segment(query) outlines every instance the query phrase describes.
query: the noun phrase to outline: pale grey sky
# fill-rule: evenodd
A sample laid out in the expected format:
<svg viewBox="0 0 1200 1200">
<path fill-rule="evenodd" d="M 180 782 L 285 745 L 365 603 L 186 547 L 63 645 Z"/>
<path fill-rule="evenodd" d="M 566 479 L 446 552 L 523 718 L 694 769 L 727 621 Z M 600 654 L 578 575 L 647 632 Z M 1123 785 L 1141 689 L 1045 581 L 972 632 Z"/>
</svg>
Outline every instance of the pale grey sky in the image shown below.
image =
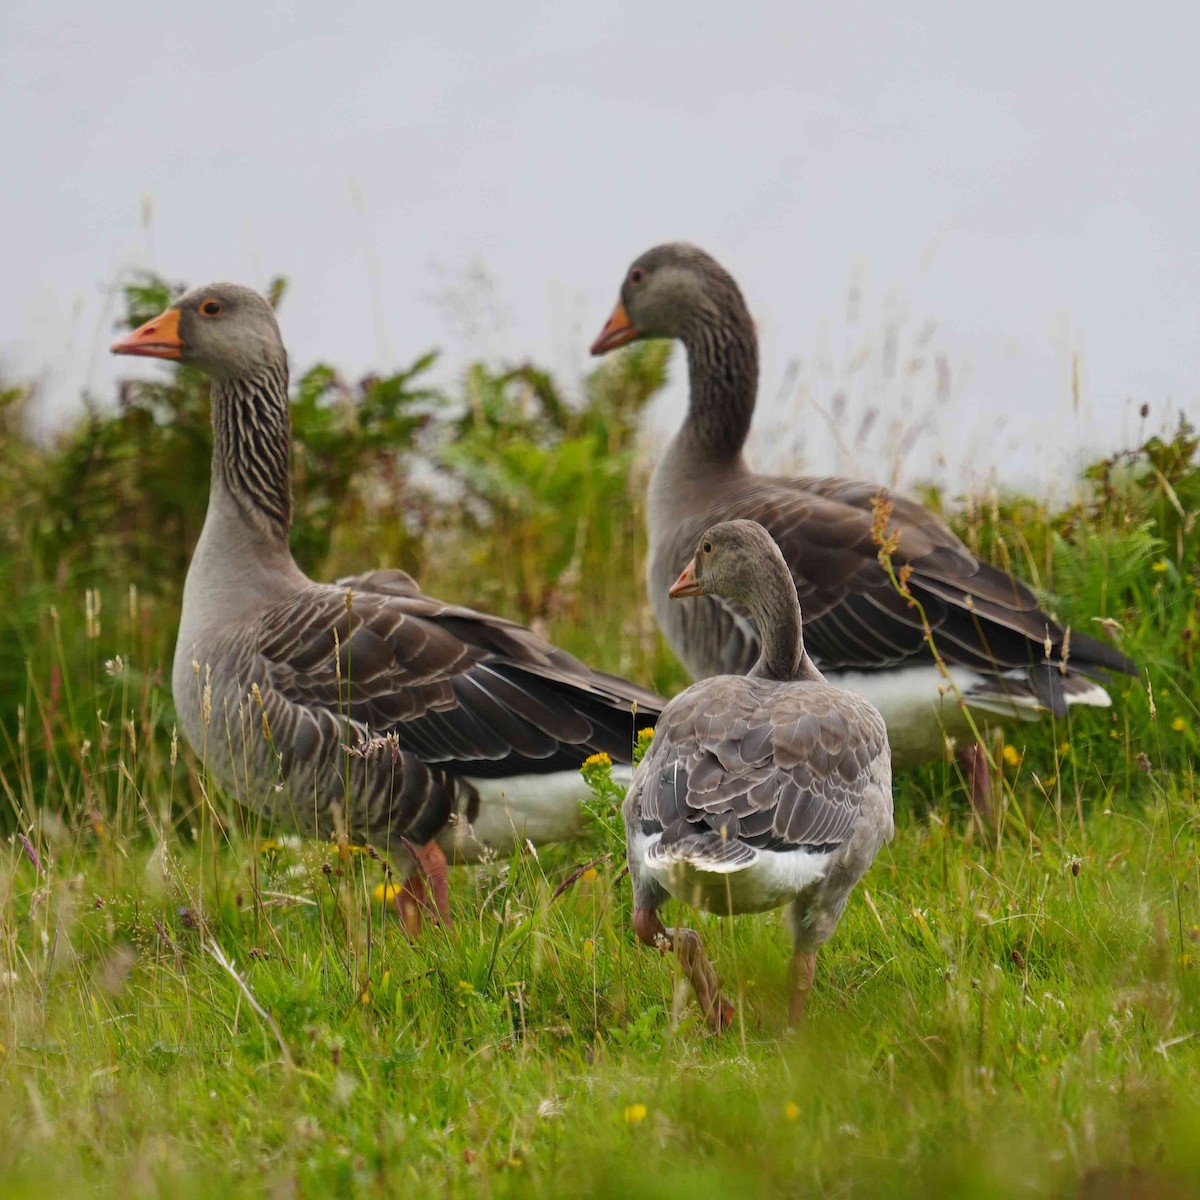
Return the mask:
<svg viewBox="0 0 1200 1200">
<path fill-rule="evenodd" d="M 803 452 L 811 467 L 884 475 L 905 393 L 916 415 L 935 407 L 940 428 L 920 436 L 901 476 L 940 474 L 956 483 L 986 474 L 1053 487 L 1080 454 L 1129 442 L 1144 400 L 1158 423 L 1170 409 L 1200 410 L 1200 72 L 1200 6 L 898 4 L 857 0 L 839 4 L 537 3 L 419 5 L 390 3 L 8 3 L 0 16 L 0 213 L 6 286 L 0 290 L 0 359 L 5 373 L 39 377 L 45 412 L 66 411 L 82 389 L 110 393 L 111 286 L 127 268 L 148 266 L 192 285 L 223 277 L 261 286 L 276 271 L 293 281 L 281 320 L 297 367 L 323 357 L 350 373 L 404 363 L 432 345 L 446 348 L 448 372 L 473 353 L 549 363 L 570 386 L 589 365 L 585 349 L 607 315 L 628 260 L 659 240 L 687 238 L 714 252 L 739 278 L 765 337 L 764 402 L 758 446 L 765 461 Z M 898 325 L 899 378 L 884 387 L 878 373 L 888 324 Z M 852 444 L 865 405 L 885 408 L 857 451 Z M 935 405 L 935 354 L 947 361 L 951 386 Z M 1080 354 L 1083 404 L 1072 409 L 1072 354 Z M 856 325 L 849 325 L 847 293 L 856 281 L 863 296 Z M 679 385 L 660 415 L 672 421 Z"/>
</svg>

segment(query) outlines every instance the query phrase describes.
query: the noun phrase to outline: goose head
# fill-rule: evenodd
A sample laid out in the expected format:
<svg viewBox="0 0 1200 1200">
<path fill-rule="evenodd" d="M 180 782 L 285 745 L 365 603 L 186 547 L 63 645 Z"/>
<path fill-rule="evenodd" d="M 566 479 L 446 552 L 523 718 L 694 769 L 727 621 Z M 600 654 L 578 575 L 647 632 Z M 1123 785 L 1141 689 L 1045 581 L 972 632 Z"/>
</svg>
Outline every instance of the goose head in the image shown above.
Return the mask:
<svg viewBox="0 0 1200 1200">
<path fill-rule="evenodd" d="M 669 590 L 671 598 L 707 595 L 715 595 L 753 607 L 764 591 L 772 589 L 782 582 L 791 588 L 790 574 L 779 547 L 766 529 L 758 522 L 740 519 L 711 526 L 701 537 L 694 555 Z"/>
<path fill-rule="evenodd" d="M 761 642 L 759 658 L 749 675 L 780 681 L 790 681 L 802 678 L 820 680 L 821 676 L 804 651 L 800 608 L 796 588 L 781 550 L 768 531 L 757 522 L 741 519 L 714 525 L 701 536 L 695 555 L 669 590 L 671 598 L 708 595 L 741 604 L 756 625 Z"/>
<path fill-rule="evenodd" d="M 702 327 L 718 323 L 731 312 L 739 316 L 745 312 L 744 301 L 733 278 L 705 251 L 686 243 L 670 243 L 651 248 L 630 265 L 621 286 L 618 304 L 591 348 L 592 355 L 600 355 L 636 340 L 655 338 L 678 338 L 686 341 Z"/>
<path fill-rule="evenodd" d="M 262 372 L 264 365 L 284 366 L 286 357 L 276 318 L 267 300 L 253 289 L 230 283 L 216 283 L 192 290 L 159 315 L 112 344 L 113 354 L 169 359 L 196 366 L 216 378 L 254 377 Z"/>
</svg>

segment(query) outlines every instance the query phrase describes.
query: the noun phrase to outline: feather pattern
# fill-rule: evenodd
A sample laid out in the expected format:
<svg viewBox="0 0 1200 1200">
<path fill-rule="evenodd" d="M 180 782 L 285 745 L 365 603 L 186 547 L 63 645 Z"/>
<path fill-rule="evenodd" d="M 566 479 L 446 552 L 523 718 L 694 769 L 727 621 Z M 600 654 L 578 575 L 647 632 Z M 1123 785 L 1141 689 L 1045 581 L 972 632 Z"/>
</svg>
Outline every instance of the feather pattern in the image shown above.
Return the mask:
<svg viewBox="0 0 1200 1200">
<path fill-rule="evenodd" d="M 640 724 L 654 720 L 660 702 L 652 694 L 595 672 L 517 624 L 389 586 L 357 589 L 352 586 L 311 584 L 251 619 L 222 629 L 203 653 L 205 687 L 219 720 L 217 738 L 208 733 L 206 758 L 216 774 L 252 803 L 265 795 L 269 815 L 326 835 L 340 818 L 351 830 L 386 845 L 403 837 L 420 844 L 435 836 L 455 812 L 471 820 L 476 789 L 467 781 L 574 770 L 591 753 L 606 752 L 616 761 L 629 761 L 637 707 Z"/>
<path fill-rule="evenodd" d="M 721 676 L 698 682 L 667 705 L 650 749 L 635 774 L 629 801 L 644 836 L 660 835 L 655 854 L 666 858 L 672 846 L 689 847 L 737 843 L 752 850 L 828 852 L 841 846 L 852 833 L 868 789 L 888 789 L 890 779 L 885 725 L 874 708 L 858 696 L 827 684 L 808 681 L 790 684 L 755 678 Z"/>
</svg>

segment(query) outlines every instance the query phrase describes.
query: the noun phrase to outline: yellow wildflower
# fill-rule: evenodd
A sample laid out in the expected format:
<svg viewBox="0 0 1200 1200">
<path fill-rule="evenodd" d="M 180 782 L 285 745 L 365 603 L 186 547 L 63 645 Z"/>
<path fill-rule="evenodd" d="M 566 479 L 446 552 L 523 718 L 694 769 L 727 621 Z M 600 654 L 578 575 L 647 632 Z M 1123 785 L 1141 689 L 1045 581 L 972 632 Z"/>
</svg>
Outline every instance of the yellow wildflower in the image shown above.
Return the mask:
<svg viewBox="0 0 1200 1200">
<path fill-rule="evenodd" d="M 394 882 L 389 880 L 376 886 L 373 894 L 375 902 L 380 903 L 393 901 L 401 894 L 401 887 Z"/>
<path fill-rule="evenodd" d="M 635 762 L 640 762 L 649 751 L 651 747 L 655 732 L 653 727 L 647 727 L 640 730 L 637 735 L 634 750 L 634 758 Z"/>
<path fill-rule="evenodd" d="M 1006 744 L 1003 749 L 1003 759 L 1006 764 L 1011 767 L 1017 766 L 1020 761 L 1020 755 L 1014 745 Z"/>
<path fill-rule="evenodd" d="M 605 752 L 599 752 L 588 757 L 583 764 L 584 767 L 593 766 L 610 766 L 612 762 L 611 757 Z"/>
<path fill-rule="evenodd" d="M 597 869 L 593 867 L 590 867 L 584 871 L 581 877 L 584 880 L 590 882 L 595 881 L 598 877 L 598 873 Z"/>
<path fill-rule="evenodd" d="M 784 1107 L 783 1113 L 786 1120 L 791 1121 L 795 1121 L 798 1119 L 800 1112 L 799 1106 L 793 1101 L 789 1101 Z"/>
<path fill-rule="evenodd" d="M 1155 561 L 1152 565 L 1152 570 L 1157 573 L 1163 573 L 1167 571 L 1169 566 L 1168 562 L 1163 559 Z"/>
<path fill-rule="evenodd" d="M 628 1124 L 638 1124 L 645 1120 L 648 1113 L 647 1107 L 641 1103 L 635 1103 L 625 1107 L 623 1111 L 623 1119 Z"/>
<path fill-rule="evenodd" d="M 1171 722 L 1171 727 L 1174 732 L 1181 733 L 1186 730 L 1186 722 L 1182 716 L 1178 716 Z"/>
</svg>

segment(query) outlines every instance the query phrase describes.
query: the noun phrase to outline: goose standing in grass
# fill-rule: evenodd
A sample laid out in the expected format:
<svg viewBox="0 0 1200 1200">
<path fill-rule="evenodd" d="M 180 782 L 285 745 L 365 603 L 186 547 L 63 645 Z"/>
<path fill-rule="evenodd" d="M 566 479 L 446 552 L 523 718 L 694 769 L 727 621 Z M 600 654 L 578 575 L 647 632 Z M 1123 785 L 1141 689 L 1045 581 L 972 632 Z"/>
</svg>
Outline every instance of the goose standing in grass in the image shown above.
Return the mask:
<svg viewBox="0 0 1200 1200">
<path fill-rule="evenodd" d="M 828 684 L 805 651 L 797 591 L 779 547 L 759 523 L 739 519 L 710 527 L 669 592 L 669 598 L 713 596 L 742 605 L 759 630 L 759 657 L 747 676 L 718 675 L 694 684 L 670 702 L 661 715 L 651 747 L 636 771 L 624 805 L 628 863 L 634 898 L 634 930 L 643 943 L 676 950 L 709 1024 L 719 1032 L 734 1015 L 694 930 L 665 928 L 656 911 L 669 895 L 701 909 L 725 915 L 764 911 L 786 904 L 793 941 L 789 1016 L 793 1025 L 801 1019 L 814 974 L 817 951 L 835 929 L 854 884 L 866 871 L 893 829 L 890 752 L 883 716 L 858 694 Z"/>
<path fill-rule="evenodd" d="M 747 671 L 761 654 L 762 632 L 744 606 L 712 595 L 690 606 L 670 605 L 666 593 L 705 528 L 717 521 L 746 518 L 761 522 L 779 545 L 798 589 L 812 658 L 830 680 L 868 697 L 886 719 L 896 765 L 903 768 L 942 757 L 948 737 L 969 740 L 959 751 L 977 809 L 987 811 L 988 759 L 974 740 L 964 704 L 979 723 L 1066 713 L 1069 705 L 1109 706 L 1110 698 L 1096 680 L 1108 672 L 1136 673 L 1135 665 L 1112 646 L 1065 628 L 1040 607 L 1032 591 L 1017 578 L 978 559 L 946 526 L 924 508 L 877 485 L 831 477 L 777 477 L 755 474 L 742 456 L 758 392 L 758 345 L 751 318 L 735 280 L 709 255 L 688 244 L 665 244 L 649 250 L 631 265 L 621 286 L 619 302 L 591 350 L 598 355 L 643 338 L 678 338 L 687 350 L 691 396 L 685 421 L 654 469 L 648 493 L 649 589 L 659 626 L 693 678 Z M 878 558 L 882 516 L 899 538 L 891 558 L 919 607 L 898 592 Z M 941 664 L 928 644 L 922 615 L 926 618 Z M 889 514 L 876 508 L 877 497 L 892 507 Z"/>
<path fill-rule="evenodd" d="M 231 284 L 214 284 L 197 290 L 113 345 L 112 352 L 192 363 L 211 376 L 214 447 L 207 517 L 187 573 L 173 672 L 173 693 L 181 730 L 216 779 L 256 812 L 312 835 L 327 836 L 339 829 L 382 848 L 406 880 L 400 908 L 417 923 L 429 881 L 438 914 L 448 917 L 446 857 L 469 862 L 528 840 L 538 843 L 568 837 L 579 828 L 578 801 L 587 794 L 578 767 L 593 752 L 629 764 L 636 725 L 654 722 L 663 701 L 635 685 L 591 669 L 517 623 L 431 599 L 402 571 L 382 570 L 328 584 L 312 582 L 298 569 L 289 548 L 291 505 L 287 358 L 273 311 L 257 292 Z"/>
</svg>

